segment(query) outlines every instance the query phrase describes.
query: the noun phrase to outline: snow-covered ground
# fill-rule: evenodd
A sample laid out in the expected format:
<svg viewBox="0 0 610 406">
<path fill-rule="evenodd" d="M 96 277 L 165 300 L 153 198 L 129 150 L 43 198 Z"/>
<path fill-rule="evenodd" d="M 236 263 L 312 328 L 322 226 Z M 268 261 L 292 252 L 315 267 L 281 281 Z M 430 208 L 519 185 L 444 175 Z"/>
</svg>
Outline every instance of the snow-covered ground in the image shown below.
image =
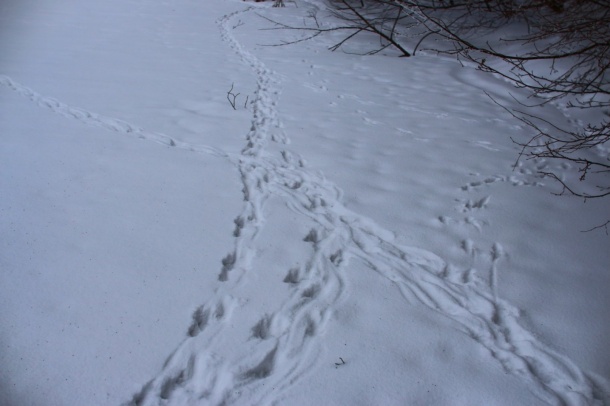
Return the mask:
<svg viewBox="0 0 610 406">
<path fill-rule="evenodd" d="M 553 166 L 569 179 L 578 176 L 572 168 L 554 162 L 524 161 L 513 171 L 518 149 L 510 139 L 527 140 L 530 133 L 484 93 L 509 106 L 522 94 L 503 81 L 433 54 L 399 59 L 391 55 L 361 56 L 354 54 L 368 45 L 366 37 L 346 44 L 345 53 L 326 50 L 340 37 L 330 35 L 284 47 L 264 46 L 297 39 L 304 33 L 266 30 L 271 24 L 257 14 L 298 25 L 322 0 L 298 0 L 281 9 L 233 0 L 104 0 L 6 0 L 0 3 L 0 380 L 0 405 L 186 405 L 229 404 L 331 405 L 459 405 L 610 404 L 610 239 L 602 229 L 581 233 L 609 219 L 608 202 L 553 196 L 560 188 L 536 172 Z M 563 121 L 561 110 L 548 106 L 537 111 L 541 116 Z M 226 97 L 231 86 L 236 97 L 234 110 Z"/>
</svg>

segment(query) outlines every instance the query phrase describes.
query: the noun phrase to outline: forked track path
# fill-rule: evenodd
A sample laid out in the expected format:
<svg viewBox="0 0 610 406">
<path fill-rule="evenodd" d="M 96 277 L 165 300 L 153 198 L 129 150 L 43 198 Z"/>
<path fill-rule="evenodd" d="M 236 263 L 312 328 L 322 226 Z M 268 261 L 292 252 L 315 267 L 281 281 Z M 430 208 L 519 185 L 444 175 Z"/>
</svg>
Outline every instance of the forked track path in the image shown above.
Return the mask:
<svg viewBox="0 0 610 406">
<path fill-rule="evenodd" d="M 455 321 L 463 332 L 488 350 L 506 371 L 527 380 L 536 395 L 551 404 L 587 405 L 603 402 L 603 389 L 566 357 L 550 349 L 519 324 L 519 310 L 497 297 L 497 265 L 504 254 L 500 244 L 494 244 L 492 251 L 492 279 L 490 284 L 468 284 L 450 277 L 450 266 L 433 253 L 396 244 L 394 235 L 342 206 L 340 190 L 321 176 L 308 170 L 298 156 L 284 148 L 276 157 L 265 148 L 271 142 L 287 143 L 278 117 L 279 77 L 240 44 L 232 34 L 232 19 L 252 8 L 221 17 L 218 21 L 223 39 L 256 75 L 257 85 L 252 126 L 239 161 L 239 170 L 243 181 L 244 210 L 235 220 L 235 248 L 224 258 L 219 277 L 224 284 L 215 298 L 196 312 L 188 337 L 170 358 L 165 367 L 133 400 L 136 405 L 160 405 L 200 400 L 212 404 L 229 404 L 247 400 L 251 404 L 266 404 L 293 384 L 316 363 L 316 348 L 329 316 L 345 290 L 343 269 L 349 261 L 361 261 L 384 278 L 391 280 L 409 302 L 417 302 Z M 247 304 L 231 294 L 242 284 L 248 283 L 248 275 L 256 261 L 257 238 L 265 223 L 265 203 L 272 197 L 279 198 L 304 221 L 311 224 L 309 233 L 301 237 L 312 245 L 310 257 L 303 266 L 296 266 L 288 271 L 283 281 L 294 285 L 289 296 L 272 312 L 261 314 L 257 322 L 251 325 L 251 337 L 229 352 L 224 348 L 234 330 L 228 327 L 228 319 L 236 316 Z"/>
<path fill-rule="evenodd" d="M 122 121 L 93 114 L 44 97 L 6 77 L 0 76 L 0 84 L 16 90 L 33 101 L 62 115 L 112 130 L 130 134 L 166 145 L 228 158 L 237 166 L 243 183 L 243 209 L 235 219 L 234 244 L 218 268 L 219 287 L 212 298 L 196 310 L 185 338 L 170 356 L 161 371 L 126 404 L 133 405 L 230 404 L 268 404 L 293 385 L 316 364 L 320 338 L 334 309 L 346 291 L 344 267 L 351 261 L 359 261 L 396 286 L 407 302 L 420 304 L 454 321 L 460 330 L 488 350 L 489 354 L 508 372 L 524 379 L 537 396 L 550 404 L 582 405 L 603 404 L 606 389 L 564 356 L 551 349 L 519 324 L 519 310 L 497 296 L 497 267 L 504 254 L 501 244 L 494 244 L 491 254 L 491 283 L 470 284 L 452 276 L 451 266 L 433 253 L 397 244 L 394 236 L 365 217 L 348 210 L 341 202 L 341 191 L 321 175 L 308 169 L 298 155 L 282 146 L 276 154 L 266 147 L 271 143 L 287 144 L 277 109 L 280 91 L 279 77 L 239 43 L 232 33 L 232 23 L 237 16 L 252 11 L 248 9 L 224 16 L 217 21 L 224 41 L 253 72 L 257 80 L 251 128 L 246 138 L 246 144 L 239 155 L 231 155 L 210 147 L 178 143 L 169 136 L 145 131 Z M 310 231 L 299 237 L 311 247 L 306 261 L 295 261 L 282 277 L 290 287 L 271 311 L 259 314 L 240 293 L 250 282 L 257 264 L 260 238 L 266 223 L 266 206 L 272 199 L 279 200 L 297 215 L 298 221 Z M 467 208 L 483 206 L 486 201 L 467 204 Z"/>
</svg>

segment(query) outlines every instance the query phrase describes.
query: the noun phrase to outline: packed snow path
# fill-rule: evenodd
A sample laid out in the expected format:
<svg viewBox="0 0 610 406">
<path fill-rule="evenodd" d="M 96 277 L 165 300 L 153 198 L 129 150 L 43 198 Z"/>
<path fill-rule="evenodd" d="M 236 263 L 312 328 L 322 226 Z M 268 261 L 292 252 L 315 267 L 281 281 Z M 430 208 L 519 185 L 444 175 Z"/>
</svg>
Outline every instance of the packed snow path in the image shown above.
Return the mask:
<svg viewBox="0 0 610 406">
<path fill-rule="evenodd" d="M 228 159 L 239 173 L 243 186 L 243 209 L 234 219 L 234 245 L 218 266 L 218 286 L 214 296 L 194 311 L 192 324 L 185 327 L 186 337 L 169 357 L 162 370 L 127 403 L 137 405 L 225 404 L 266 404 L 280 401 L 283 394 L 300 383 L 318 364 L 324 336 L 336 309 L 349 291 L 351 267 L 358 265 L 374 272 L 400 291 L 406 306 L 422 306 L 447 318 L 455 328 L 487 350 L 506 372 L 521 378 L 538 398 L 549 404 L 584 405 L 605 403 L 608 395 L 607 384 L 591 377 L 565 356 L 547 346 L 519 323 L 520 311 L 498 295 L 499 274 L 507 254 L 500 242 L 494 242 L 487 254 L 490 278 L 486 279 L 461 271 L 432 252 L 399 244 L 393 233 L 375 224 L 372 220 L 345 207 L 340 189 L 320 173 L 310 170 L 303 157 L 289 148 L 290 139 L 284 132 L 279 111 L 282 76 L 266 66 L 237 40 L 232 32 L 239 17 L 251 15 L 255 7 L 221 17 L 218 24 L 223 40 L 256 77 L 256 93 L 250 105 L 253 114 L 251 127 L 240 155 L 228 153 L 215 147 L 180 141 L 164 134 L 146 130 L 123 120 L 102 116 L 42 95 L 6 76 L 0 76 L 0 84 L 61 115 L 84 123 L 167 146 Z M 279 287 L 262 307 L 247 293 L 257 285 L 257 278 L 274 277 Z M 264 253 L 268 232 L 286 237 L 284 251 L 272 257 Z M 462 188 L 466 191 L 499 181 L 524 184 L 519 180 L 496 176 L 469 183 Z M 477 211 L 489 205 L 489 196 L 463 201 L 463 212 Z M 276 224 L 271 217 L 287 207 L 294 214 L 293 224 Z M 279 257 L 287 264 L 280 278 L 276 273 L 261 275 Z M 466 238 L 462 247 L 470 256 L 480 255 L 480 251 Z M 473 215 L 466 219 L 475 227 L 480 227 Z M 452 222 L 450 217 L 440 217 L 441 222 Z M 308 249 L 291 249 L 306 244 Z"/>
</svg>

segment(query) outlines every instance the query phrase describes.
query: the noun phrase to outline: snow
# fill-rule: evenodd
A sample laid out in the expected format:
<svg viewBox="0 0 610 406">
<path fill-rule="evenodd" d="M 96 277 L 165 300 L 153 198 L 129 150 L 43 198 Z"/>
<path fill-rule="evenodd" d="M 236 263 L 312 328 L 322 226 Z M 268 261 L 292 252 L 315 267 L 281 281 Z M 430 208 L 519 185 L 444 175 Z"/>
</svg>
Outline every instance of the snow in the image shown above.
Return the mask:
<svg viewBox="0 0 610 406">
<path fill-rule="evenodd" d="M 508 106 L 524 95 L 504 81 L 436 55 L 396 58 L 391 51 L 374 56 L 356 55 L 370 44 L 365 37 L 347 44 L 343 52 L 328 52 L 339 33 L 288 46 L 265 46 L 302 37 L 300 32 L 265 30 L 271 24 L 257 14 L 297 25 L 322 1 L 298 1 L 281 8 L 232 0 L 106 1 L 102 2 L 9 0 L 0 4 L 0 322 L 0 405 L 391 404 L 531 405 L 536 404 L 610 404 L 609 240 L 603 229 L 581 232 L 606 221 L 610 213 L 605 201 L 554 196 L 560 187 L 536 172 L 552 166 L 569 179 L 579 176 L 573 168 L 549 161 L 522 161 L 513 169 L 519 149 L 510 139 L 527 140 L 531 133 L 485 94 Z M 566 121 L 561 109 L 549 105 L 535 111 L 543 117 Z M 231 85 L 238 94 L 234 111 L 226 97 Z"/>
</svg>

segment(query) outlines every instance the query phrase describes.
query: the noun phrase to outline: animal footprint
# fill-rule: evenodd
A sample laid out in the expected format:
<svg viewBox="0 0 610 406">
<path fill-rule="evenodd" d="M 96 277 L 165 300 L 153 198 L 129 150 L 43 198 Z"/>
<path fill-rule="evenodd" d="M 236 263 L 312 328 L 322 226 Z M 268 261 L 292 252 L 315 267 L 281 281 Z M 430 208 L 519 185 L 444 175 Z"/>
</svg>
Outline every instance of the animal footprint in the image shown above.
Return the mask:
<svg viewBox="0 0 610 406">
<path fill-rule="evenodd" d="M 221 320 L 225 316 L 226 310 L 224 304 L 221 302 L 217 304 L 214 314 L 215 319 L 217 320 Z"/>
<path fill-rule="evenodd" d="M 312 299 L 316 297 L 320 293 L 321 289 L 320 285 L 315 284 L 303 291 L 302 296 L 303 298 Z"/>
<path fill-rule="evenodd" d="M 476 250 L 474 246 L 473 241 L 469 239 L 466 239 L 461 242 L 461 247 L 467 255 L 474 256 L 476 252 Z"/>
<path fill-rule="evenodd" d="M 231 253 L 229 254 L 223 258 L 222 263 L 222 269 L 218 279 L 221 281 L 227 281 L 228 279 L 228 274 L 233 268 L 235 264 L 236 260 L 236 255 L 235 253 Z"/>
<path fill-rule="evenodd" d="M 493 245 L 490 253 L 492 261 L 496 262 L 500 259 L 506 255 L 504 250 L 502 246 L 498 243 L 497 242 L 493 244 Z"/>
<path fill-rule="evenodd" d="M 343 254 L 342 250 L 339 249 L 338 251 L 331 255 L 330 256 L 329 258 L 332 263 L 336 266 L 339 266 L 343 260 Z"/>
<path fill-rule="evenodd" d="M 327 205 L 326 201 L 321 197 L 319 196 L 316 196 L 312 197 L 308 197 L 308 198 L 310 202 L 310 210 L 313 210 L 319 207 L 326 207 Z"/>
<path fill-rule="evenodd" d="M 311 337 L 315 335 L 317 331 L 318 327 L 318 323 L 316 323 L 311 316 L 307 316 L 305 322 L 304 336 L 307 337 Z"/>
<path fill-rule="evenodd" d="M 302 181 L 294 181 L 291 183 L 285 183 L 284 185 L 289 188 L 294 190 L 299 189 L 302 185 Z"/>
<path fill-rule="evenodd" d="M 252 329 L 252 337 L 260 339 L 265 340 L 271 336 L 272 316 L 265 315 L 259 321 Z"/>
<path fill-rule="evenodd" d="M 162 400 L 168 400 L 172 394 L 178 387 L 183 386 L 186 381 L 191 378 L 192 372 L 192 368 L 189 368 L 189 370 L 183 370 L 175 375 L 165 379 L 161 386 L 161 390 L 159 395 Z M 189 364 L 193 364 L 190 361 Z"/>
<path fill-rule="evenodd" d="M 466 285 L 472 283 L 476 276 L 476 271 L 472 268 L 464 270 L 460 270 L 448 264 L 440 275 L 444 279 L 446 279 L 454 283 Z"/>
<path fill-rule="evenodd" d="M 192 323 L 188 330 L 188 336 L 194 337 L 204 330 L 211 322 L 219 322 L 228 317 L 229 314 L 234 307 L 235 303 L 232 297 L 225 297 L 219 301 L 216 305 L 211 307 L 201 306 L 196 309 L 192 317 Z"/>
<path fill-rule="evenodd" d="M 234 231 L 233 233 L 234 237 L 238 237 L 241 235 L 241 231 L 244 227 L 245 225 L 245 221 L 243 217 L 242 216 L 238 216 L 238 217 L 234 219 L 235 227 Z"/>
<path fill-rule="evenodd" d="M 477 200 L 467 200 L 463 207 L 462 212 L 467 212 L 475 209 L 479 209 L 486 208 L 488 203 L 489 203 L 490 197 L 491 196 L 487 196 Z"/>
<path fill-rule="evenodd" d="M 465 191 L 469 191 L 471 189 L 475 189 L 485 185 L 489 185 L 496 182 L 505 180 L 505 178 L 498 176 L 494 176 L 492 177 L 488 177 L 483 180 L 471 182 L 466 185 L 462 186 L 461 189 Z"/>
<path fill-rule="evenodd" d="M 270 376 L 273 371 L 275 367 L 276 356 L 278 348 L 277 345 L 269 351 L 259 364 L 243 373 L 241 378 L 245 380 L 258 379 L 262 379 Z"/>
<path fill-rule="evenodd" d="M 485 221 L 479 221 L 475 219 L 472 217 L 466 217 L 464 220 L 464 224 L 470 225 L 471 226 L 478 230 L 477 231 L 481 232 L 482 228 L 483 225 L 487 225 L 489 224 Z"/>
<path fill-rule="evenodd" d="M 320 241 L 319 238 L 317 230 L 313 229 L 312 228 L 306 237 L 305 237 L 303 241 L 307 242 L 311 242 L 314 244 L 318 243 Z"/>
<path fill-rule="evenodd" d="M 299 283 L 300 281 L 300 268 L 296 267 L 289 270 L 283 281 L 284 283 L 295 284 Z"/>
<path fill-rule="evenodd" d="M 191 325 L 188 331 L 189 336 L 193 337 L 197 336 L 200 332 L 204 330 L 207 325 L 209 321 L 210 312 L 209 309 L 205 309 L 203 305 L 202 307 L 197 308 L 192 316 L 193 320 Z"/>
</svg>

